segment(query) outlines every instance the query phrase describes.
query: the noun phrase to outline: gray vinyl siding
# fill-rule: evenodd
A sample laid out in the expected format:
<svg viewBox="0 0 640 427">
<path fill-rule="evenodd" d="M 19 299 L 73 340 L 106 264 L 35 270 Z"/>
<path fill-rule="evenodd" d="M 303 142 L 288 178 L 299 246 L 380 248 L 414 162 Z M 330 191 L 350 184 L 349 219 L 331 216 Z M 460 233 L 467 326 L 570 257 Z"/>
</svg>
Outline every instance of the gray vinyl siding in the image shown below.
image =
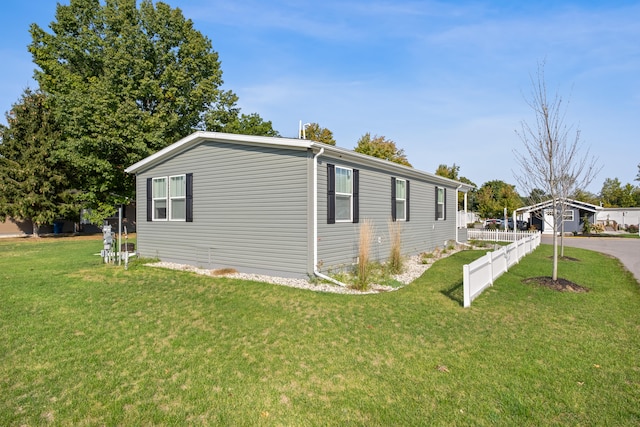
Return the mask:
<svg viewBox="0 0 640 427">
<path fill-rule="evenodd" d="M 359 241 L 359 232 L 361 224 L 367 219 L 372 221 L 374 229 L 374 237 L 370 255 L 373 260 L 385 261 L 390 253 L 389 223 L 391 219 L 391 177 L 406 179 L 410 182 L 410 221 L 398 221 L 402 231 L 402 252 L 405 257 L 444 247 L 445 242 L 456 242 L 456 188 L 446 187 L 446 220 L 435 220 L 435 192 L 436 184 L 425 179 L 419 179 L 345 161 L 341 159 L 324 156 L 319 159 L 318 172 L 318 262 L 321 271 L 328 272 L 352 268 L 357 261 Z M 359 199 L 360 223 L 337 222 L 333 224 L 327 224 L 327 163 L 338 166 L 359 169 Z"/>
<path fill-rule="evenodd" d="M 580 214 L 580 212 L 578 208 L 572 208 L 570 207 L 566 209 L 569 210 L 573 211 L 573 220 L 571 221 L 564 221 L 564 231 L 566 232 L 570 232 L 579 231 L 581 227 L 580 226 L 581 219 Z"/>
<path fill-rule="evenodd" d="M 143 257 L 158 258 L 163 261 L 183 263 L 206 268 L 233 268 L 241 272 L 273 274 L 295 277 L 305 277 L 309 265 L 308 236 L 308 155 L 306 150 L 299 150 L 224 143 L 210 141 L 201 143 L 137 175 L 138 250 Z M 175 221 L 147 221 L 146 178 L 176 175 L 193 172 L 193 222 Z"/>
</svg>

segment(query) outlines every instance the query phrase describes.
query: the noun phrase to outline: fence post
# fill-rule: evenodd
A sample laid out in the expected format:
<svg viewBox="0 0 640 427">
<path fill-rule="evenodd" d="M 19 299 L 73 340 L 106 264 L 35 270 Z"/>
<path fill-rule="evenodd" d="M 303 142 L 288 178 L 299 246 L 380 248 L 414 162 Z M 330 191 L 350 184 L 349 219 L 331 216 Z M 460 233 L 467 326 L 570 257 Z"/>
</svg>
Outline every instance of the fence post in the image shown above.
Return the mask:
<svg viewBox="0 0 640 427">
<path fill-rule="evenodd" d="M 463 265 L 463 307 L 465 308 L 470 307 L 471 303 L 471 297 L 470 292 L 471 294 L 470 286 L 471 288 L 469 265 Z"/>
<path fill-rule="evenodd" d="M 494 275 L 492 259 L 491 252 L 487 252 L 488 261 L 490 274 L 490 285 L 493 286 L 494 280 Z"/>
</svg>

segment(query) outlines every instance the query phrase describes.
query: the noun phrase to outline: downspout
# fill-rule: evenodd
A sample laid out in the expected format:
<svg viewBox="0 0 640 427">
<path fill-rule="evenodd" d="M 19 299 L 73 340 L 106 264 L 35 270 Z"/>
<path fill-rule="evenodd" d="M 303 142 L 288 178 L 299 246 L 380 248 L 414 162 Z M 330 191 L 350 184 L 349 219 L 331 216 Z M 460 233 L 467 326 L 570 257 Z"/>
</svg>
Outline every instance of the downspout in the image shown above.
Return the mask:
<svg viewBox="0 0 640 427">
<path fill-rule="evenodd" d="M 459 189 L 463 186 L 462 185 L 461 183 L 456 189 L 456 237 L 455 242 L 456 240 L 456 245 L 461 245 L 469 247 L 471 247 L 471 245 L 467 242 L 463 242 L 459 241 L 459 228 L 460 224 L 458 224 L 459 222 L 458 203 L 458 193 Z M 467 211 L 466 208 L 466 192 L 465 194 L 465 220 L 466 218 Z M 466 226 L 465 224 L 465 228 L 466 230 Z"/>
<path fill-rule="evenodd" d="M 347 287 L 347 285 L 328 276 L 320 272 L 317 267 L 318 263 L 318 178 L 317 173 L 318 165 L 317 158 L 324 153 L 324 147 L 321 147 L 320 151 L 315 154 L 313 158 L 313 225 L 313 261 L 314 275 L 322 279 L 326 280 L 343 287 Z"/>
<path fill-rule="evenodd" d="M 462 184 L 460 184 L 456 189 L 455 193 L 456 221 L 456 238 L 455 236 L 456 245 L 459 245 L 463 243 L 459 241 L 459 230 L 460 226 L 459 221 L 458 200 L 458 194 L 459 190 L 462 186 Z M 466 216 L 466 211 L 465 214 Z"/>
</svg>

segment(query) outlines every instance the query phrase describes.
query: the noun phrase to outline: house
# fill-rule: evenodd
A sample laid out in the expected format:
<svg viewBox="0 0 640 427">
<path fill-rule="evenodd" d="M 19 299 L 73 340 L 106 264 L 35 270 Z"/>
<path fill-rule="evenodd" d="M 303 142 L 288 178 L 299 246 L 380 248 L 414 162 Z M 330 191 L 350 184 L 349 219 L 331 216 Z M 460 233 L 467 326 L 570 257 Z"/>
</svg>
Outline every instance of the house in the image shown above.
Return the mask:
<svg viewBox="0 0 640 427">
<path fill-rule="evenodd" d="M 457 194 L 473 188 L 465 184 L 394 163 L 310 140 L 241 135 L 209 132 L 196 132 L 129 167 L 126 172 L 136 174 L 137 214 L 137 246 L 141 256 L 213 269 L 233 268 L 241 272 L 304 278 L 352 267 L 358 260 L 359 228 L 364 219 L 372 221 L 375 233 L 371 256 L 375 260 L 385 261 L 390 248 L 388 221 L 401 223 L 403 255 L 410 255 L 433 249 L 458 240 L 466 240 L 466 224 L 457 225 Z"/>
<path fill-rule="evenodd" d="M 528 219 L 529 226 L 541 231 L 544 234 L 553 234 L 555 217 L 553 200 L 551 199 L 540 203 L 520 208 L 516 210 L 516 216 L 521 219 Z M 596 214 L 600 207 L 588 203 L 570 199 L 566 199 L 563 221 L 564 225 L 563 231 L 568 233 L 575 232 L 582 232 L 585 218 L 593 225 L 596 220 Z M 562 209 L 559 205 L 557 209 Z M 559 227 L 557 231 L 561 231 Z"/>
<path fill-rule="evenodd" d="M 6 217 L 4 221 L 0 221 L 0 237 L 5 237 L 24 236 L 30 234 L 33 230 L 33 226 L 31 221 L 25 220 L 20 220 L 8 217 Z"/>
<path fill-rule="evenodd" d="M 605 208 L 598 208 L 598 210 L 596 218 L 597 222 L 607 227 L 610 227 L 616 230 L 622 229 L 626 230 L 629 225 L 633 225 L 638 226 L 640 223 L 640 207 L 627 207 Z"/>
</svg>

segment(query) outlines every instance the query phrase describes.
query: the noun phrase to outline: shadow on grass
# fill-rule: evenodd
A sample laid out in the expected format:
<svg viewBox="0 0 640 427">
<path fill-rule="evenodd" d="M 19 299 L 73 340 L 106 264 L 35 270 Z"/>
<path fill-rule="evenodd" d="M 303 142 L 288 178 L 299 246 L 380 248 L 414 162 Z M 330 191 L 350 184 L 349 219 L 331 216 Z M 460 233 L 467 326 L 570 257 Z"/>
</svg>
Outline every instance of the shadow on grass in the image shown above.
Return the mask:
<svg viewBox="0 0 640 427">
<path fill-rule="evenodd" d="M 439 291 L 444 295 L 450 299 L 456 302 L 461 306 L 465 305 L 464 304 L 463 285 L 463 280 L 459 280 L 461 281 L 455 283 L 452 287 Z"/>
</svg>

